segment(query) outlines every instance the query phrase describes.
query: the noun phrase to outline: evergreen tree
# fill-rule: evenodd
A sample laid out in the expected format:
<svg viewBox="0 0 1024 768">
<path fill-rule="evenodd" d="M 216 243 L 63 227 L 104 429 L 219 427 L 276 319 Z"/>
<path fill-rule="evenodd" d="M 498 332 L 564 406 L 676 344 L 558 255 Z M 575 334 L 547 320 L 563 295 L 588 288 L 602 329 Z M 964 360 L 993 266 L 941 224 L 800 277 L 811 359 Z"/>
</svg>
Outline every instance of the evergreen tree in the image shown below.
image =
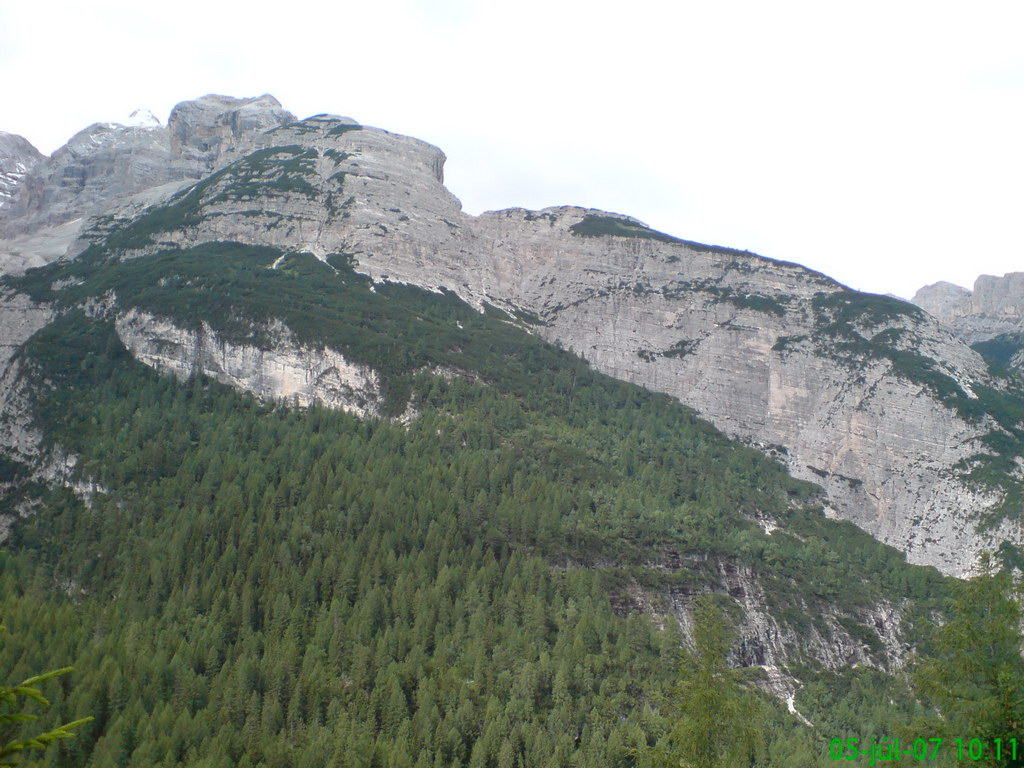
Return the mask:
<svg viewBox="0 0 1024 768">
<path fill-rule="evenodd" d="M 695 654 L 687 658 L 674 695 L 675 723 L 654 748 L 641 753 L 647 765 L 659 768 L 742 768 L 755 765 L 765 740 L 763 729 L 766 718 L 765 707 L 753 692 L 744 685 L 738 672 L 727 665 L 727 657 L 733 634 L 721 610 L 711 596 L 705 595 L 697 600 L 693 615 L 693 639 Z"/>
<path fill-rule="evenodd" d="M 659 629 L 636 605 L 671 589 L 716 583 L 710 564 L 736 562 L 755 570 L 773 597 L 786 605 L 852 611 L 881 599 L 896 600 L 910 566 L 861 532 L 801 506 L 806 488 L 755 451 L 730 443 L 672 401 L 602 377 L 499 323 L 500 342 L 487 349 L 466 347 L 454 365 L 486 374 L 486 384 L 424 376 L 410 390 L 419 416 L 407 425 L 327 411 L 268 406 L 204 379 L 183 386 L 132 361 L 106 323 L 71 313 L 34 339 L 26 359 L 40 366 L 33 386 L 55 442 L 81 458 L 77 470 L 103 488 L 87 506 L 66 488 L 43 490 L 35 514 L 17 523 L 0 553 L 0 616 L 16 631 L 10 645 L 0 645 L 0 668 L 24 678 L 51 657 L 77 659 L 78 685 L 38 723 L 51 729 L 80 710 L 97 714 L 97 722 L 58 748 L 61 768 L 214 768 L 333 763 L 376 768 L 392 765 L 616 768 L 671 723 L 702 726 L 695 699 L 728 719 L 729 703 L 699 693 L 716 685 L 747 695 L 720 658 L 729 645 L 698 637 L 698 652 L 683 669 L 695 681 L 677 693 L 678 713 L 659 706 L 674 676 L 681 642 L 675 626 Z M 570 405 L 549 379 L 568 365 L 579 367 Z M 793 535 L 765 534 L 750 514 L 773 515 Z M 684 731 L 662 742 L 665 753 L 703 738 Z M 423 297 L 416 316 L 433 323 L 432 297 Z M 782 717 L 769 726 L 773 740 L 792 725 Z M 878 570 L 864 571 L 865 555 L 878 552 Z M 722 719 L 728 738 L 743 734 L 736 723 Z M 739 752 L 725 743 L 710 759 Z M 922 578 L 922 590 L 934 592 L 938 580 Z M 463 323 L 483 321 L 468 307 Z"/>
<path fill-rule="evenodd" d="M 30 677 L 19 684 L 11 686 L 0 686 L 0 766 L 18 766 L 25 752 L 33 750 L 45 750 L 47 746 L 57 741 L 74 737 L 72 730 L 91 721 L 92 717 L 82 718 L 31 736 L 19 735 L 19 730 L 26 724 L 37 720 L 38 716 L 27 711 L 30 701 L 45 709 L 51 705 L 37 686 L 41 683 L 73 671 L 71 666 Z M 0 625 L 0 634 L 6 632 L 6 628 Z"/>
<path fill-rule="evenodd" d="M 933 656 L 919 661 L 914 676 L 919 691 L 937 707 L 938 713 L 918 729 L 946 739 L 946 755 L 957 749 L 955 740 L 960 739 L 965 756 L 969 739 L 978 739 L 987 746 L 981 759 L 972 761 L 977 765 L 1024 767 L 1024 640 L 1021 630 L 1021 587 L 1008 572 L 996 572 L 990 558 L 982 556 L 981 574 L 959 585 L 951 601 L 949 619 L 935 629 Z M 1005 745 L 1011 737 L 1018 739 L 1017 758 L 1013 759 L 1011 749 L 1001 749 L 998 757 L 993 746 L 997 738 Z"/>
</svg>

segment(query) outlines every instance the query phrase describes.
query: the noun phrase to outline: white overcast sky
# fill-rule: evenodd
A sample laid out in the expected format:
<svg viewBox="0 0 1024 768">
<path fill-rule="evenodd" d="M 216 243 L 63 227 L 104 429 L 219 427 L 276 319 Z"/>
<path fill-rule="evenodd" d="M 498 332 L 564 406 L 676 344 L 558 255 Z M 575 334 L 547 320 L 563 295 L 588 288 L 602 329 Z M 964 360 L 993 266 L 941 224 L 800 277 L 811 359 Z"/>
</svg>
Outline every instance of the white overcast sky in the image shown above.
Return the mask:
<svg viewBox="0 0 1024 768">
<path fill-rule="evenodd" d="M 524 0 L 358 0 L 263 2 L 104 0 L 0 0 L 0 129 L 23 135 L 48 154 L 89 123 L 122 118 L 137 107 L 149 107 L 164 121 L 174 103 L 211 92 L 242 96 L 271 92 L 298 117 L 329 111 L 438 144 L 449 155 L 445 181 L 470 213 L 502 207 L 576 204 L 627 213 L 676 236 L 750 250 L 816 268 L 858 289 L 909 296 L 922 284 L 944 279 L 969 286 L 978 274 L 1024 271 L 1024 2 L 901 0 L 842 2 Z"/>
</svg>

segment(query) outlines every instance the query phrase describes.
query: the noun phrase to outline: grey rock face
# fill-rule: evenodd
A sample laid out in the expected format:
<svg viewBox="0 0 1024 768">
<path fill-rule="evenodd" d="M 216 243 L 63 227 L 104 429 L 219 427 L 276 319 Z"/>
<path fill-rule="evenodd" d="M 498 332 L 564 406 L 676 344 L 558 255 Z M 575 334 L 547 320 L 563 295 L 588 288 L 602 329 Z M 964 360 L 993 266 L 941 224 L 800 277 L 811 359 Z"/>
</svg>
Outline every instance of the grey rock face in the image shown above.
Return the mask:
<svg viewBox="0 0 1024 768">
<path fill-rule="evenodd" d="M 999 277 L 988 275 L 981 275 L 976 281 L 971 300 L 972 313 L 1002 317 L 1019 321 L 1024 315 L 1024 272 L 1012 272 Z"/>
<path fill-rule="evenodd" d="M 21 180 L 40 162 L 46 159 L 31 143 L 21 136 L 0 131 L 0 210 L 8 204 Z"/>
<path fill-rule="evenodd" d="M 945 282 L 923 287 L 915 294 L 913 301 L 952 328 L 962 338 L 970 344 L 989 340 L 1001 335 L 1024 332 L 1024 272 L 1012 272 L 1002 276 L 982 275 L 978 277 L 972 292 Z"/>
<path fill-rule="evenodd" d="M 536 317 L 535 333 L 573 349 L 604 373 L 673 395 L 730 434 L 776 453 L 796 476 L 821 484 L 829 496 L 833 512 L 908 553 L 909 559 L 954 574 L 970 573 L 977 552 L 1005 540 L 1024 541 L 1018 526 L 1007 523 L 985 532 L 976 529 L 977 516 L 1000 501 L 999 492 L 969 485 L 953 467 L 987 450 L 981 439 L 994 427 L 989 421 L 969 422 L 942 401 L 928 385 L 901 372 L 889 357 L 870 352 L 882 337 L 893 351 L 917 356 L 972 397 L 971 382 L 991 383 L 983 360 L 944 326 L 908 304 L 888 299 L 842 343 L 827 330 L 837 311 L 824 299 L 853 295 L 835 281 L 797 265 L 765 259 L 749 253 L 689 243 L 651 232 L 630 217 L 568 206 L 533 212 L 517 208 L 469 217 L 442 184 L 444 154 L 423 142 L 329 117 L 319 117 L 253 136 L 243 150 L 257 150 L 164 204 L 190 213 L 127 256 L 218 240 L 279 246 L 322 256 L 339 251 L 355 256 L 359 270 L 377 279 L 452 290 L 479 308 L 486 303 Z M 586 223 L 595 221 L 613 234 L 586 236 Z"/>
<path fill-rule="evenodd" d="M 33 303 L 26 295 L 3 291 L 0 295 L 0 444 L 9 456 L 24 463 L 32 463 L 38 455 L 38 448 L 41 436 L 32 424 L 27 405 L 27 397 L 15 357 L 18 348 L 35 333 L 50 322 L 54 315 L 50 308 Z"/>
<path fill-rule="evenodd" d="M 761 666 L 770 672 L 800 661 L 815 660 L 832 669 L 861 665 L 880 667 L 890 670 L 900 669 L 906 662 L 907 648 L 900 634 L 903 611 L 901 607 L 884 602 L 866 607 L 857 619 L 862 626 L 873 627 L 879 642 L 878 652 L 873 652 L 843 628 L 839 612 L 827 608 L 820 617 L 828 632 L 812 625 L 800 628 L 785 624 L 769 610 L 768 593 L 760 575 L 747 566 L 733 562 L 717 562 L 716 567 L 719 584 L 743 609 L 743 618 L 737 627 L 739 642 L 733 646 L 733 665 L 739 667 Z M 677 620 L 687 636 L 693 636 L 693 596 L 681 590 L 669 590 L 659 596 L 667 597 L 668 612 Z M 802 603 L 796 613 L 809 617 L 820 614 L 821 610 Z"/>
<path fill-rule="evenodd" d="M 963 287 L 945 281 L 942 281 L 923 287 L 915 293 L 912 302 L 921 307 L 937 318 L 946 323 L 969 312 L 971 291 Z"/>
<path fill-rule="evenodd" d="M 61 224 L 102 210 L 124 196 L 181 177 L 181 171 L 173 165 L 164 128 L 131 127 L 102 122 L 84 129 L 26 176 L 0 222 L 5 237 L 25 234 L 46 226 Z"/>
<path fill-rule="evenodd" d="M 166 197 L 127 205 L 88 227 L 79 245 L 98 242 L 137 215 L 154 222 L 124 253 L 124 258 L 212 241 L 232 241 L 326 254 L 347 253 L 372 279 L 453 290 L 477 308 L 490 304 L 530 319 L 533 332 L 571 348 L 605 373 L 676 397 L 725 431 L 779 456 L 796 476 L 821 484 L 834 513 L 908 553 L 909 559 L 954 574 L 970 573 L 977 552 L 1007 539 L 1024 542 L 1020 527 L 1007 522 L 982 532 L 977 517 L 1000 502 L 998 491 L 971 486 L 954 467 L 988 450 L 982 440 L 995 426 L 990 420 L 968 421 L 939 398 L 929 384 L 896 367 L 898 353 L 916 360 L 971 398 L 974 382 L 994 386 L 983 360 L 945 326 L 904 302 L 852 293 L 822 274 L 741 251 L 703 246 L 651 232 L 629 217 L 581 208 L 513 209 L 469 217 L 443 184 L 444 153 L 429 144 L 327 115 L 247 134 L 240 126 L 263 126 L 289 118 L 273 100 L 233 100 L 207 96 L 172 114 L 169 152 L 183 162 L 223 164 L 215 173 Z M 142 315 L 121 315 L 118 331 L 140 359 L 166 371 L 199 370 L 265 397 L 298 396 L 373 411 L 374 372 L 350 370 L 330 352 L 298 349 L 284 337 L 277 357 L 188 333 Z M 846 300 L 874 306 L 839 338 L 834 328 Z M 933 293 L 954 304 L 957 291 L 939 287 Z"/>
<path fill-rule="evenodd" d="M 21 146 L 12 140 L 5 143 L 0 133 L 0 273 L 14 271 L 58 258 L 46 247 L 36 249 L 33 235 L 78 221 L 77 229 L 81 229 L 87 217 L 102 213 L 141 192 L 177 181 L 200 178 L 215 168 L 224 154 L 250 134 L 295 120 L 272 96 L 249 99 L 209 96 L 179 104 L 173 109 L 167 129 L 139 110 L 129 122 L 134 124 L 98 123 L 81 131 L 49 158 L 27 159 L 22 146 L 16 160 L 4 161 L 7 144 Z M 4 187 L 4 170 L 9 163 L 16 182 Z"/>
<path fill-rule="evenodd" d="M 130 310 L 116 318 L 115 327 L 123 343 L 141 362 L 183 380 L 200 371 L 226 384 L 268 400 L 282 400 L 300 406 L 308 406 L 317 401 L 328 407 L 343 409 L 363 417 L 376 414 L 381 397 L 379 379 L 375 371 L 364 366 L 354 365 L 332 350 L 312 350 L 297 344 L 284 327 L 278 329 L 278 341 L 271 350 L 227 343 L 205 326 L 201 332 L 182 329 L 158 317 Z"/>
<path fill-rule="evenodd" d="M 78 459 L 57 446 L 43 450 L 43 434 L 34 422 L 31 409 L 32 393 L 23 375 L 22 365 L 17 356 L 18 350 L 30 337 L 54 319 L 55 314 L 50 307 L 36 304 L 23 294 L 0 290 L 0 444 L 6 457 L 30 467 L 33 480 L 63 485 L 87 501 L 98 488 L 92 483 L 74 479 L 74 472 Z M 28 514 L 35 502 L 28 502 L 28 506 L 0 510 L 0 544 L 6 539 L 10 525 L 18 515 Z"/>
<path fill-rule="evenodd" d="M 216 167 L 222 154 L 230 149 L 242 136 L 261 132 L 296 120 L 295 116 L 282 108 L 278 100 L 268 94 L 253 98 L 237 98 L 211 94 L 195 100 L 181 102 L 173 108 L 168 121 L 170 149 L 174 156 L 191 163 L 202 174 Z"/>
</svg>

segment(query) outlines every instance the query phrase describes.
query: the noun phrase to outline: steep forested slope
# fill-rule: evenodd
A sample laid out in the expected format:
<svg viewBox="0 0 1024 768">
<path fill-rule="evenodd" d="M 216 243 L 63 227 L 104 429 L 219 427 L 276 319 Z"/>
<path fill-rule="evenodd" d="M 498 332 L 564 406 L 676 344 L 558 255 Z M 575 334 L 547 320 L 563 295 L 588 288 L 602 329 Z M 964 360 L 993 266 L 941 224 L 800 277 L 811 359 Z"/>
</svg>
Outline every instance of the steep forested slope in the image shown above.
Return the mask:
<svg viewBox="0 0 1024 768">
<path fill-rule="evenodd" d="M 820 488 L 791 476 L 784 465 L 728 438 L 672 397 L 604 375 L 556 343 L 560 333 L 605 367 L 675 394 L 688 375 L 707 393 L 749 361 L 766 362 L 771 399 L 794 424 L 816 395 L 805 385 L 821 373 L 844 393 L 815 434 L 827 442 L 850 420 L 842 461 L 878 454 L 881 410 L 905 401 L 916 404 L 893 429 L 929 413 L 952 430 L 918 441 L 930 450 L 963 431 L 963 465 L 942 467 L 947 489 L 983 485 L 996 526 L 1020 514 L 1016 462 L 1023 445 L 1021 393 L 909 304 L 853 292 L 796 266 L 670 238 L 629 219 L 573 209 L 497 212 L 471 223 L 441 185 L 441 154 L 419 142 L 324 116 L 258 135 L 250 153 L 140 214 L 133 208 L 91 222 L 80 254 L 0 283 L 0 443 L 0 522 L 19 515 L 0 551 L 0 619 L 13 633 L 0 647 L 0 667 L 15 677 L 61 662 L 78 666 L 51 718 L 92 713 L 97 719 L 51 757 L 62 766 L 604 766 L 627 766 L 673 727 L 675 678 L 685 673 L 694 601 L 710 591 L 737 631 L 729 659 L 773 705 L 763 717 L 767 766 L 818 765 L 830 737 L 888 735 L 920 711 L 902 669 L 941 611 L 950 582 L 836 516 Z M 970 567 L 977 521 L 958 518 L 940 547 L 950 568 Z M 797 468 L 852 498 L 868 491 L 836 460 Z M 888 521 L 931 549 L 945 533 L 895 515 Z M 761 400 L 712 394 L 763 417 Z M 922 463 L 900 491 L 929 488 Z M 613 338 L 594 354 L 576 342 L 607 333 Z M 764 446 L 797 467 L 784 444 Z M 1009 564 L 1021 555 L 1009 542 L 1000 553 Z"/>
<path fill-rule="evenodd" d="M 629 765 L 631 749 L 656 739 L 671 721 L 666 699 L 683 650 L 675 619 L 686 621 L 693 596 L 710 589 L 722 594 L 741 632 L 732 661 L 758 668 L 800 663 L 806 680 L 854 660 L 892 669 L 915 639 L 914 617 L 938 604 L 945 582 L 932 570 L 908 566 L 899 554 L 845 523 L 824 519 L 813 486 L 791 479 L 780 465 L 727 440 L 672 399 L 597 374 L 578 358 L 529 335 L 501 312 L 479 313 L 454 297 L 403 286 L 374 286 L 345 262 L 225 244 L 120 262 L 94 256 L 30 273 L 17 286 L 53 303 L 65 314 L 29 339 L 17 356 L 21 380 L 49 449 L 76 456 L 77 493 L 28 481 L 31 469 L 9 462 L 9 504 L 35 504 L 0 554 L 0 613 L 16 640 L 0 649 L 0 666 L 16 674 L 59 660 L 77 664 L 75 681 L 54 717 L 73 711 L 97 716 L 79 739 L 62 747 L 60 765 L 322 765 L 326 755 L 346 765 Z M 406 417 L 362 419 L 336 411 L 265 404 L 201 377 L 182 382 L 155 374 L 128 354 L 102 304 L 116 294 L 118 302 L 214 329 L 235 342 L 260 344 L 270 316 L 283 318 L 308 343 L 328 343 L 384 374 L 382 412 Z M 809 749 L 794 719 L 781 713 L 764 727 L 778 738 L 777 750 Z"/>
<path fill-rule="evenodd" d="M 426 143 L 336 117 L 322 115 L 236 136 L 205 166 L 210 173 L 192 186 L 153 195 L 89 220 L 69 254 L 80 260 L 149 258 L 174 252 L 177 272 L 160 276 L 164 284 L 125 284 L 126 275 L 109 275 L 106 295 L 93 280 L 78 293 L 116 313 L 119 335 L 136 357 L 165 370 L 200 370 L 255 393 L 345 406 L 374 413 L 394 377 L 367 364 L 355 368 L 320 355 L 320 337 L 333 334 L 331 322 L 320 321 L 307 295 L 291 295 L 304 314 L 284 322 L 282 308 L 268 304 L 279 322 L 254 339 L 236 326 L 224 337 L 231 313 L 224 307 L 200 307 L 221 314 L 217 340 L 205 335 L 202 315 L 181 304 L 167 322 L 167 295 L 194 284 L 196 268 L 207 291 L 217 291 L 220 277 L 199 261 L 214 242 L 342 258 L 383 288 L 396 283 L 453 293 L 480 311 L 494 306 L 529 324 L 536 335 L 574 350 L 602 372 L 677 397 L 729 434 L 773 452 L 795 476 L 821 485 L 832 510 L 922 563 L 959 576 L 970 572 L 981 550 L 1024 543 L 1024 521 L 1020 516 L 1022 395 L 975 352 L 932 317 L 907 302 L 853 291 L 814 271 L 729 248 L 703 245 L 651 230 L 629 216 L 567 206 L 535 211 L 512 209 L 468 216 L 443 184 L 444 154 Z M 66 273 L 56 290 L 72 297 L 79 275 Z M 164 301 L 158 322 L 149 299 Z M 328 385 L 305 387 L 300 378 Z M 263 115 L 275 125 L 283 114 Z"/>
</svg>

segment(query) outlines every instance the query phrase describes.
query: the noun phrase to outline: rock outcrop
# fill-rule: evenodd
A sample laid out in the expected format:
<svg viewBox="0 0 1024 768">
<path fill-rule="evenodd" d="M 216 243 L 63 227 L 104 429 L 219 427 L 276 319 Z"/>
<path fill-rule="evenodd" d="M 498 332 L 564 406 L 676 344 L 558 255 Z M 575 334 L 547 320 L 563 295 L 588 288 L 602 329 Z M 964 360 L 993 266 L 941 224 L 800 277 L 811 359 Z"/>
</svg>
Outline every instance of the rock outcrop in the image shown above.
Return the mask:
<svg viewBox="0 0 1024 768">
<path fill-rule="evenodd" d="M 295 120 L 295 116 L 282 108 L 278 100 L 268 94 L 253 98 L 238 98 L 211 94 L 195 100 L 181 102 L 173 108 L 168 120 L 170 151 L 175 156 L 193 165 L 197 177 L 214 170 L 223 154 L 233 148 L 242 137 L 268 130 Z"/>
<path fill-rule="evenodd" d="M 199 332 L 183 329 L 158 317 L 132 310 L 117 317 L 114 325 L 121 340 L 138 360 L 162 372 L 172 374 L 181 380 L 201 372 L 223 383 L 265 399 L 284 401 L 301 407 L 319 403 L 327 407 L 342 409 L 364 417 L 376 414 L 381 399 L 379 377 L 373 369 L 348 362 L 338 353 L 328 349 L 311 349 L 296 343 L 285 327 L 278 327 L 273 349 L 227 343 L 205 325 Z"/>
<path fill-rule="evenodd" d="M 50 158 L 41 163 L 22 180 L 2 222 L 6 236 L 29 233 L 41 227 L 63 223 L 103 210 L 122 197 L 182 177 L 181 170 L 174 167 L 166 138 L 166 130 L 160 127 L 125 126 L 114 123 L 98 123 L 85 129 L 74 136 Z"/>
<path fill-rule="evenodd" d="M 244 100 L 212 95 L 176 105 L 165 128 L 147 111 L 137 110 L 125 123 L 95 123 L 74 136 L 48 159 L 41 156 L 22 138 L 0 133 L 0 273 L 16 273 L 64 255 L 89 217 L 101 213 L 146 190 L 165 188 L 168 183 L 199 179 L 216 168 L 223 155 L 253 133 L 293 121 L 295 117 L 269 95 Z M 55 231 L 71 231 L 72 237 L 59 238 L 64 249 L 54 249 Z"/>
<path fill-rule="evenodd" d="M 973 291 L 944 282 L 937 283 L 921 288 L 911 300 L 954 329 L 958 335 L 970 344 L 990 340 L 1003 334 L 1024 333 L 1024 272 L 1012 272 L 1002 276 L 982 275 L 977 278 Z"/>
<path fill-rule="evenodd" d="M 30 142 L 21 136 L 0 131 L 0 210 L 8 205 L 16 188 L 27 173 L 46 158 Z"/>
<path fill-rule="evenodd" d="M 443 184 L 444 154 L 429 144 L 329 115 L 251 133 L 246 129 L 286 119 L 275 102 L 262 103 L 264 117 L 252 118 L 253 103 L 209 116 L 226 105 L 209 96 L 172 116 L 173 151 L 183 162 L 228 164 L 167 198 L 90 224 L 78 247 L 93 244 L 125 259 L 218 240 L 327 255 L 345 253 L 372 279 L 450 290 L 478 308 L 498 307 L 543 337 L 571 348 L 603 372 L 676 397 L 723 430 L 778 456 L 796 476 L 819 483 L 827 492 L 832 512 L 908 553 L 909 559 L 956 575 L 971 572 L 977 553 L 1005 541 L 1024 542 L 1018 521 L 981 521 L 1001 500 L 1003 491 L 967 480 L 966 469 L 990 452 L 988 437 L 1004 428 L 972 404 L 978 387 L 999 388 L 981 357 L 942 324 L 907 302 L 850 291 L 822 274 L 745 252 L 688 242 L 651 230 L 628 216 L 581 208 L 511 209 L 470 217 Z M 373 402 L 372 372 L 352 372 L 329 352 L 284 345 L 279 357 L 198 336 L 141 314 L 121 317 L 119 332 L 140 360 L 178 374 L 197 369 L 259 395 L 278 396 L 285 390 L 308 402 L 326 370 L 343 408 L 353 393 Z"/>
<path fill-rule="evenodd" d="M 969 313 L 970 305 L 971 290 L 955 284 L 944 281 L 940 281 L 933 284 L 922 287 L 915 294 L 911 301 L 924 309 L 937 318 L 948 324 L 955 319 Z"/>
<path fill-rule="evenodd" d="M 55 315 L 51 308 L 33 302 L 26 295 L 10 292 L 0 292 L 0 445 L 8 456 L 18 461 L 29 464 L 37 458 L 41 434 L 34 424 L 28 404 L 28 396 L 17 359 L 17 351 L 32 335 L 47 325 Z"/>
</svg>

